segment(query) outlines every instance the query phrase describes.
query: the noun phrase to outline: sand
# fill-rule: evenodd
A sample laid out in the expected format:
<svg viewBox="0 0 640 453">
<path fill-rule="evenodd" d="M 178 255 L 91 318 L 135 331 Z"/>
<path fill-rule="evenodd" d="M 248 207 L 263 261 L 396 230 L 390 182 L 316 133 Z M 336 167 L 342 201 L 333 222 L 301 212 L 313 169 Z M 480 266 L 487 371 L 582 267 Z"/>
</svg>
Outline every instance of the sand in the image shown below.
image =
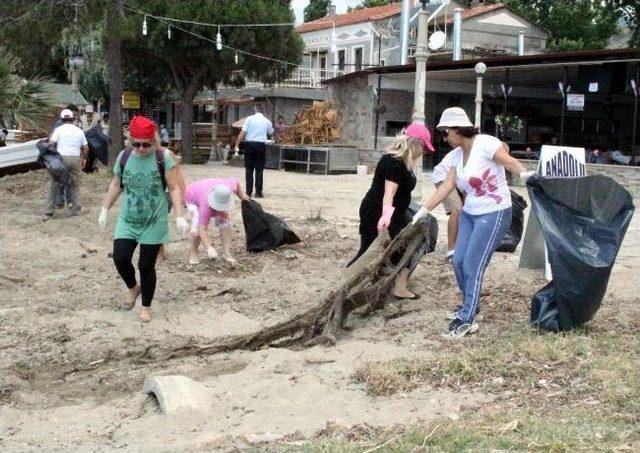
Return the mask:
<svg viewBox="0 0 640 453">
<path fill-rule="evenodd" d="M 169 259 L 158 265 L 158 285 L 151 324 L 141 324 L 137 318 L 139 304 L 133 312 L 117 311 L 125 290 L 109 256 L 117 207 L 111 210 L 107 231 L 99 230 L 97 219 L 100 202 L 109 182 L 106 172 L 83 176 L 81 190 L 82 216 L 71 219 L 58 210 L 55 220 L 40 222 L 48 181 L 45 171 L 0 178 L 0 449 L 4 451 L 59 450 L 100 451 L 119 449 L 126 451 L 184 451 L 210 448 L 218 432 L 231 437 L 227 446 L 243 446 L 242 435 L 265 432 L 300 438 L 314 437 L 330 420 L 386 426 L 461 415 L 461 405 L 490 403 L 496 395 L 421 387 L 409 393 L 373 398 L 351 376 L 359 363 L 401 357 L 429 358 L 447 344 L 438 336 L 447 323 L 443 316 L 458 302 L 452 271 L 444 262 L 445 216 L 440 207 L 435 214 L 440 221 L 439 248 L 422 261 L 412 279 L 412 287 L 423 297 L 405 305 L 418 311 L 388 321 L 381 315 L 352 319 L 349 328 L 334 347 L 265 349 L 134 365 L 107 358 L 124 356 L 127 352 L 186 339 L 211 339 L 222 335 L 244 333 L 278 322 L 313 305 L 337 282 L 343 267 L 358 249 L 358 203 L 370 184 L 371 176 L 342 175 L 330 176 L 271 171 L 265 173 L 264 209 L 285 218 L 304 242 L 277 251 L 251 255 L 245 251 L 239 203 L 232 210 L 235 232 L 233 251 L 240 264 L 235 270 L 223 263 L 207 260 L 203 252 L 199 266 L 187 265 L 188 242 L 177 237 L 168 245 Z M 492 335 L 492 318 L 516 311 L 525 329 L 530 296 L 545 283 L 540 272 L 518 269 L 519 250 L 514 254 L 496 254 L 488 270 L 483 295 L 485 320 L 478 335 Z M 161 374 L 183 374 L 203 384 L 212 403 L 209 412 L 167 417 L 141 391 L 145 377 Z M 635 273 L 640 235 L 636 217 L 623 246 L 604 303 L 613 306 L 635 300 L 640 288 Z M 183 167 L 188 182 L 204 177 L 235 176 L 243 180 L 244 169 L 215 164 Z M 416 200 L 433 189 L 427 180 L 413 192 Z M 219 244 L 218 233 L 211 228 L 215 244 Z"/>
</svg>

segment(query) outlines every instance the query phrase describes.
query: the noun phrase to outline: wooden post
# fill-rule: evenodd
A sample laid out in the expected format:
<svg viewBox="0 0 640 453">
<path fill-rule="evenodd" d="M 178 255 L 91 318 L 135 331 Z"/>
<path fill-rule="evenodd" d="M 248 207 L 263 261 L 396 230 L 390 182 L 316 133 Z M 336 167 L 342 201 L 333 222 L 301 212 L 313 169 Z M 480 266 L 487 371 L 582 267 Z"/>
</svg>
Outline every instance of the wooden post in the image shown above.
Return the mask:
<svg viewBox="0 0 640 453">
<path fill-rule="evenodd" d="M 212 114 L 212 131 L 211 144 L 210 161 L 215 160 L 222 160 L 220 155 L 220 151 L 217 144 L 217 140 L 218 124 L 219 118 L 217 117 L 218 113 L 217 97 L 217 93 L 214 91 L 213 109 Z"/>
</svg>

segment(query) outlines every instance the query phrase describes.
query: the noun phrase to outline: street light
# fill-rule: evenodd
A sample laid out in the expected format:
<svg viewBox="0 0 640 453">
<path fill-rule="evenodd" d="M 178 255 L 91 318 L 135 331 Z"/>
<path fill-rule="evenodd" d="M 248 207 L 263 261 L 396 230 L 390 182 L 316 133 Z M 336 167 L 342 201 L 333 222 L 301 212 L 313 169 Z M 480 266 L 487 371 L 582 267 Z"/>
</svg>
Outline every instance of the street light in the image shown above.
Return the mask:
<svg viewBox="0 0 640 453">
<path fill-rule="evenodd" d="M 562 97 L 561 125 L 560 138 L 560 146 L 564 145 L 563 144 L 564 136 L 564 121 L 566 106 L 566 98 L 568 94 L 571 90 L 571 85 L 566 85 L 566 74 L 564 82 L 558 82 L 559 91 Z"/>
<path fill-rule="evenodd" d="M 479 62 L 474 68 L 476 75 L 476 94 L 475 101 L 476 105 L 475 116 L 475 125 L 479 130 L 481 127 L 482 106 L 483 98 L 483 76 L 487 69 L 486 64 Z"/>
<path fill-rule="evenodd" d="M 414 56 L 416 63 L 413 116 L 412 120 L 415 123 L 425 124 L 425 116 L 424 112 L 425 108 L 426 84 L 426 65 L 428 54 L 428 24 L 427 5 L 431 0 L 420 0 L 422 4 L 418 19 L 418 33 L 415 53 Z"/>
<path fill-rule="evenodd" d="M 77 46 L 75 46 L 68 58 L 68 64 L 71 74 L 72 81 L 71 88 L 72 90 L 77 91 L 79 90 L 78 85 L 78 74 L 79 70 L 83 67 L 84 63 L 84 59 L 82 54 Z"/>
<path fill-rule="evenodd" d="M 632 127 L 632 137 L 631 160 L 631 165 L 635 165 L 636 146 L 637 130 L 638 104 L 638 99 L 640 92 L 640 87 L 637 85 L 640 80 L 640 65 L 639 63 L 637 71 L 636 79 L 631 79 L 630 83 L 634 97 L 634 113 Z"/>
</svg>

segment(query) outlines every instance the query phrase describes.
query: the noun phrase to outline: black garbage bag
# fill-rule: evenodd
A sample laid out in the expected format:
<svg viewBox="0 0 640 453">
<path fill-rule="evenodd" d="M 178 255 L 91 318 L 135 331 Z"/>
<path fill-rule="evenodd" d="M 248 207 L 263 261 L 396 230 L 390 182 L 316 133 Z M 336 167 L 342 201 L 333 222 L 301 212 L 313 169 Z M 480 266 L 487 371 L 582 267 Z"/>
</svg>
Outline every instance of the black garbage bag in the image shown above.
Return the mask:
<svg viewBox="0 0 640 453">
<path fill-rule="evenodd" d="M 496 251 L 501 252 L 507 252 L 511 253 L 515 251 L 521 240 L 524 228 L 524 211 L 528 206 L 526 200 L 521 196 L 513 191 L 510 191 L 512 203 L 512 218 L 510 228 L 505 234 Z"/>
<path fill-rule="evenodd" d="M 54 179 L 62 183 L 67 182 L 70 176 L 69 170 L 64 164 L 61 156 L 55 148 L 55 145 L 50 146 L 47 139 L 42 139 L 35 144 L 39 152 L 37 160 L 41 163 Z"/>
<path fill-rule="evenodd" d="M 546 245 L 553 278 L 551 282 L 535 294 L 532 300 L 530 321 L 532 325 L 551 331 L 565 331 L 579 326 L 590 320 L 598 310 L 605 294 L 612 268 L 634 211 L 632 198 L 628 191 L 610 178 L 599 175 L 579 178 L 565 179 L 544 179 L 537 177 L 528 180 L 527 185 L 534 213 L 540 222 Z"/>
<path fill-rule="evenodd" d="M 108 165 L 108 138 L 101 130 L 99 125 L 95 125 L 84 133 L 88 143 L 89 151 L 86 164 L 83 170 L 88 173 L 92 173 L 95 166 L 95 160 L 97 159 L 105 165 Z"/>
<path fill-rule="evenodd" d="M 266 250 L 274 250 L 278 247 L 283 245 L 300 243 L 301 241 L 285 221 L 271 214 L 265 212 L 260 204 L 253 200 L 248 201 L 243 201 L 241 207 L 242 215 L 246 238 L 246 243 L 247 251 L 252 252 L 260 252 Z"/>
</svg>

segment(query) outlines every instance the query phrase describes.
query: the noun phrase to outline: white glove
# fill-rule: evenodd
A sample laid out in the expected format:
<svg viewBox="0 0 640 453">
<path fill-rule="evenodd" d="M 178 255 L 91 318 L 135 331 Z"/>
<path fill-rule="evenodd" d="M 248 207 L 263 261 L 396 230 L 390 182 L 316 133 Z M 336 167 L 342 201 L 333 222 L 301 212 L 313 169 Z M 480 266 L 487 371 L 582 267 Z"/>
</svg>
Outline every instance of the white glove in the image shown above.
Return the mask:
<svg viewBox="0 0 640 453">
<path fill-rule="evenodd" d="M 107 224 L 108 210 L 107 208 L 102 207 L 101 210 L 98 220 L 98 224 L 102 229 L 106 229 Z"/>
<path fill-rule="evenodd" d="M 519 176 L 521 181 L 524 183 L 526 183 L 526 181 L 536 174 L 536 171 L 534 170 L 527 171 L 525 170 L 521 172 Z"/>
<path fill-rule="evenodd" d="M 211 246 L 207 248 L 207 254 L 210 259 L 214 260 L 218 259 L 218 254 L 214 248 L 215 247 Z"/>
<path fill-rule="evenodd" d="M 413 217 L 412 221 L 412 225 L 414 225 L 422 218 L 426 216 L 430 213 L 430 211 L 424 207 L 421 207 L 416 213 Z"/>
<path fill-rule="evenodd" d="M 182 236 L 184 237 L 190 227 L 187 221 L 184 217 L 177 217 L 176 220 L 176 224 L 179 231 Z"/>
</svg>

